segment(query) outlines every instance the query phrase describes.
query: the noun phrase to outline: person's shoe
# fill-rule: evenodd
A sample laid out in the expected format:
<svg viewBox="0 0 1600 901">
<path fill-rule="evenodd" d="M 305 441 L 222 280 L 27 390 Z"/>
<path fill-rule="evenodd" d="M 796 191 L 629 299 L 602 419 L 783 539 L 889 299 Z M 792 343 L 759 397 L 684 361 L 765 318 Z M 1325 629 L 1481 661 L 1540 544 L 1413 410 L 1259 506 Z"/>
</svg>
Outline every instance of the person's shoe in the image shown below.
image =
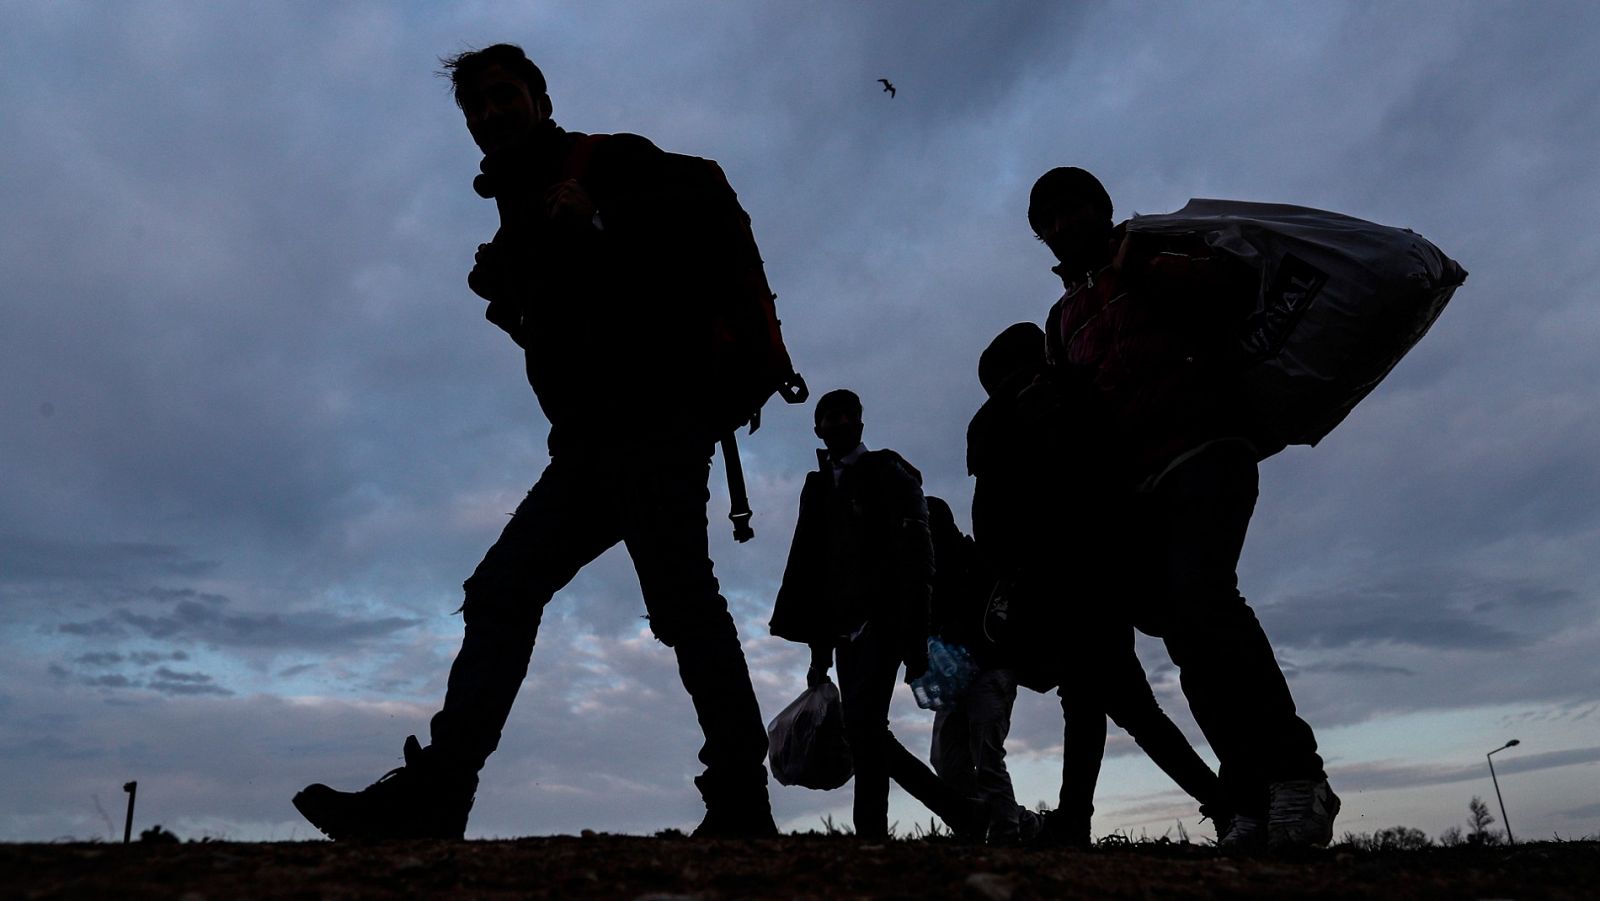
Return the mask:
<svg viewBox="0 0 1600 901">
<path fill-rule="evenodd" d="M 953 809 L 948 809 L 939 816 L 949 829 L 953 838 L 959 842 L 976 845 L 983 845 L 990 831 L 991 823 L 988 807 L 982 802 L 974 798 L 965 798 L 956 803 Z"/>
<path fill-rule="evenodd" d="M 1219 814 L 1212 817 L 1217 829 L 1217 846 L 1222 849 L 1237 851 L 1255 851 L 1263 849 L 1267 846 L 1268 831 L 1266 822 L 1260 818 L 1234 814 Z"/>
<path fill-rule="evenodd" d="M 1296 780 L 1274 783 L 1269 788 L 1269 815 L 1267 827 L 1268 847 L 1275 851 L 1326 846 L 1333 838 L 1333 822 L 1340 809 L 1340 801 L 1325 780 Z"/>
<path fill-rule="evenodd" d="M 1018 818 L 1018 838 L 1019 844 L 1026 845 L 1034 841 L 1044 828 L 1044 819 L 1042 815 L 1034 811 L 1019 807 Z"/>
<path fill-rule="evenodd" d="M 730 781 L 727 777 L 715 778 L 708 772 L 695 777 L 694 782 L 704 801 L 707 811 L 702 821 L 691 834 L 697 838 L 722 838 L 743 839 L 772 838 L 779 834 L 771 813 L 770 801 L 765 782 L 765 771 L 761 770 L 759 782 L 754 777 L 741 781 Z"/>
<path fill-rule="evenodd" d="M 293 797 L 293 804 L 304 817 L 332 840 L 409 839 L 461 839 L 474 798 L 478 777 L 447 772 L 417 741 L 414 735 L 407 738 L 403 749 L 405 765 L 390 771 L 370 786 L 358 792 L 341 792 L 319 783 L 308 786 Z"/>
<path fill-rule="evenodd" d="M 720 807 L 708 810 L 703 820 L 691 834 L 696 838 L 720 838 L 743 839 L 776 838 L 779 833 L 769 809 L 752 809 L 736 810 Z"/>
<path fill-rule="evenodd" d="M 1041 818 L 1040 828 L 1028 846 L 1038 848 L 1069 848 L 1086 849 L 1092 846 L 1090 817 L 1086 816 L 1070 816 L 1058 809 L 1045 812 Z"/>
</svg>

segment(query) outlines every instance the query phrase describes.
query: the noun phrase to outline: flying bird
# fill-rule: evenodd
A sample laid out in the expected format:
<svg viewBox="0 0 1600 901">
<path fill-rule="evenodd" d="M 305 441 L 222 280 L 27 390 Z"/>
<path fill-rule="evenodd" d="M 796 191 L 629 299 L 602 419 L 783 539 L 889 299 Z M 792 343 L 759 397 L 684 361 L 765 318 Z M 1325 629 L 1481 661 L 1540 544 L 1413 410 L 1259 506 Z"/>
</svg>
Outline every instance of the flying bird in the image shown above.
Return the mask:
<svg viewBox="0 0 1600 901">
<path fill-rule="evenodd" d="M 883 85 L 883 90 L 891 95 L 892 99 L 896 94 L 896 88 L 887 78 L 880 78 L 876 80 Z"/>
</svg>

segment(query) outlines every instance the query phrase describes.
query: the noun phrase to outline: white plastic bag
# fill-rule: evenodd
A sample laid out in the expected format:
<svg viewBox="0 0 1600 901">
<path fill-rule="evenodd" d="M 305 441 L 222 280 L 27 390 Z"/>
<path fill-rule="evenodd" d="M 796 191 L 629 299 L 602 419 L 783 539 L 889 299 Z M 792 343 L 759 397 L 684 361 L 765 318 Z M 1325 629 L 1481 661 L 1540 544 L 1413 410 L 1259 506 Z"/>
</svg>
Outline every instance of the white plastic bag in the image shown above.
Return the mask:
<svg viewBox="0 0 1600 901">
<path fill-rule="evenodd" d="M 1194 198 L 1182 209 L 1172 214 L 1135 216 L 1127 226 L 1131 235 L 1199 236 L 1214 250 L 1229 254 L 1258 272 L 1260 289 L 1254 313 L 1241 327 L 1240 344 L 1254 362 L 1242 374 L 1246 398 L 1263 456 L 1290 444 L 1316 445 L 1367 395 L 1430 328 L 1467 272 L 1419 234 L 1335 213 L 1296 206 Z"/>
</svg>

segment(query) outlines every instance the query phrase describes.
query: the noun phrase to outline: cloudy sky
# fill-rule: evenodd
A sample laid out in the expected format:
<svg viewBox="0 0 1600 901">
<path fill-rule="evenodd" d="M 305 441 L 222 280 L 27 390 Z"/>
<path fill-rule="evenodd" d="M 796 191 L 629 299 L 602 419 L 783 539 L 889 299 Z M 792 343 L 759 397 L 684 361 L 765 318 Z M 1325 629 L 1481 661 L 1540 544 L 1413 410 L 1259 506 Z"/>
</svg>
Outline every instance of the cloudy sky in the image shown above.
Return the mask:
<svg viewBox="0 0 1600 901">
<path fill-rule="evenodd" d="M 1522 744 L 1495 756 L 1511 825 L 1518 838 L 1600 834 L 1600 353 L 1599 7 L 1588 3 L 364 3 L 36 2 L 0 1 L 0 768 L 0 840 L 105 839 L 120 831 L 124 781 L 139 780 L 139 825 L 234 839 L 312 838 L 288 798 L 311 780 L 356 789 L 397 764 L 404 736 L 425 731 L 460 635 L 459 587 L 543 464 L 546 425 L 521 374 L 520 352 L 483 318 L 463 278 L 496 216 L 469 188 L 478 157 L 435 69 L 438 55 L 505 39 L 523 44 L 548 74 L 558 122 L 581 131 L 645 133 L 663 147 L 720 159 L 754 220 L 795 359 L 816 390 L 851 385 L 865 398 L 869 444 L 899 448 L 966 520 L 964 426 L 981 399 L 975 360 L 990 336 L 1014 321 L 1039 320 L 1060 290 L 1022 215 L 1033 178 L 1054 165 L 1081 164 L 1103 178 L 1121 215 L 1175 210 L 1193 195 L 1287 202 L 1338 210 L 1426 234 L 1472 273 L 1429 336 L 1319 447 L 1290 449 L 1262 465 L 1262 494 L 1240 571 L 1346 803 L 1339 830 L 1460 825 L 1472 796 L 1493 796 L 1483 754 L 1516 737 Z M 489 764 L 469 836 L 692 827 L 698 733 L 669 652 L 649 638 L 628 559 L 613 550 L 555 598 L 502 750 Z M 758 539 L 733 544 L 717 466 L 711 507 L 713 550 L 768 717 L 802 688 L 805 653 L 765 634 L 802 477 L 813 460 L 808 411 L 776 407 L 744 447 Z M 1191 804 L 1114 729 L 1095 831 L 1204 833 Z M 1021 800 L 1054 799 L 1061 736 L 1053 697 L 1023 696 L 1010 749 Z M 780 823 L 801 830 L 848 812 L 848 795 L 773 787 Z M 1161 647 L 1140 645 L 1164 705 L 1199 742 Z M 923 754 L 931 717 L 900 696 L 895 730 Z M 892 815 L 905 827 L 929 813 L 897 794 Z"/>
</svg>

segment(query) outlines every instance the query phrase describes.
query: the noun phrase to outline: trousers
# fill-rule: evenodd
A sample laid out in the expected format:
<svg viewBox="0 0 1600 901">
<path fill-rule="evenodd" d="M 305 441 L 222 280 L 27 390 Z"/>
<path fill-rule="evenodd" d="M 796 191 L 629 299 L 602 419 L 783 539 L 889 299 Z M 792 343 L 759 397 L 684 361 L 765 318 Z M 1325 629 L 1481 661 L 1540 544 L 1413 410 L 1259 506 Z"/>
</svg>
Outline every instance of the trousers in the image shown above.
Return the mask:
<svg viewBox="0 0 1600 901">
<path fill-rule="evenodd" d="M 1202 812 L 1214 818 L 1229 809 L 1224 790 L 1218 778 L 1159 705 L 1136 654 L 1133 628 L 1125 623 L 1093 620 L 1074 644 L 1073 665 L 1066 668 L 1058 693 L 1064 718 L 1063 771 L 1059 810 L 1074 833 L 1086 838 L 1093 809 L 1092 801 L 1106 745 L 1108 718 L 1129 734 L 1152 761 L 1200 804 Z"/>
<path fill-rule="evenodd" d="M 653 635 L 674 651 L 682 683 L 690 696 L 705 740 L 698 756 L 705 769 L 695 781 L 710 809 L 767 805 L 765 760 L 767 738 L 736 629 L 709 560 L 706 512 L 711 449 L 655 447 L 624 459 L 597 453 L 556 455 L 512 515 L 501 535 L 464 584 L 464 640 L 451 668 L 444 704 L 430 724 L 434 752 L 475 773 L 496 749 L 515 698 L 527 671 L 546 603 L 583 567 L 619 541 L 625 546 L 638 576 Z"/>
<path fill-rule="evenodd" d="M 1024 829 L 1022 821 L 1032 815 L 1017 804 L 1012 781 L 1005 762 L 1005 742 L 1009 732 L 1018 683 L 1014 672 L 1007 667 L 983 668 L 963 693 L 957 706 L 936 712 L 933 729 L 931 760 L 934 771 L 960 794 L 977 798 L 987 814 L 989 840 L 1000 843 L 1017 840 Z"/>
<path fill-rule="evenodd" d="M 897 740 L 888 727 L 888 711 L 902 660 L 903 643 L 884 633 L 874 624 L 869 624 L 854 638 L 837 643 L 836 652 L 843 719 L 854 765 L 853 822 L 856 836 L 875 839 L 886 837 L 889 784 L 891 779 L 956 830 L 965 828 L 962 806 L 965 800 Z"/>
<path fill-rule="evenodd" d="M 1254 449 L 1241 440 L 1214 443 L 1171 469 L 1137 502 L 1133 541 L 1145 559 L 1144 571 L 1154 575 L 1134 624 L 1164 641 L 1195 719 L 1219 761 L 1219 774 L 1234 813 L 1260 818 L 1266 816 L 1269 784 L 1280 781 L 1327 778 L 1312 729 L 1298 716 L 1293 698 L 1265 631 L 1238 588 L 1236 569 L 1258 493 L 1258 473 Z"/>
</svg>

